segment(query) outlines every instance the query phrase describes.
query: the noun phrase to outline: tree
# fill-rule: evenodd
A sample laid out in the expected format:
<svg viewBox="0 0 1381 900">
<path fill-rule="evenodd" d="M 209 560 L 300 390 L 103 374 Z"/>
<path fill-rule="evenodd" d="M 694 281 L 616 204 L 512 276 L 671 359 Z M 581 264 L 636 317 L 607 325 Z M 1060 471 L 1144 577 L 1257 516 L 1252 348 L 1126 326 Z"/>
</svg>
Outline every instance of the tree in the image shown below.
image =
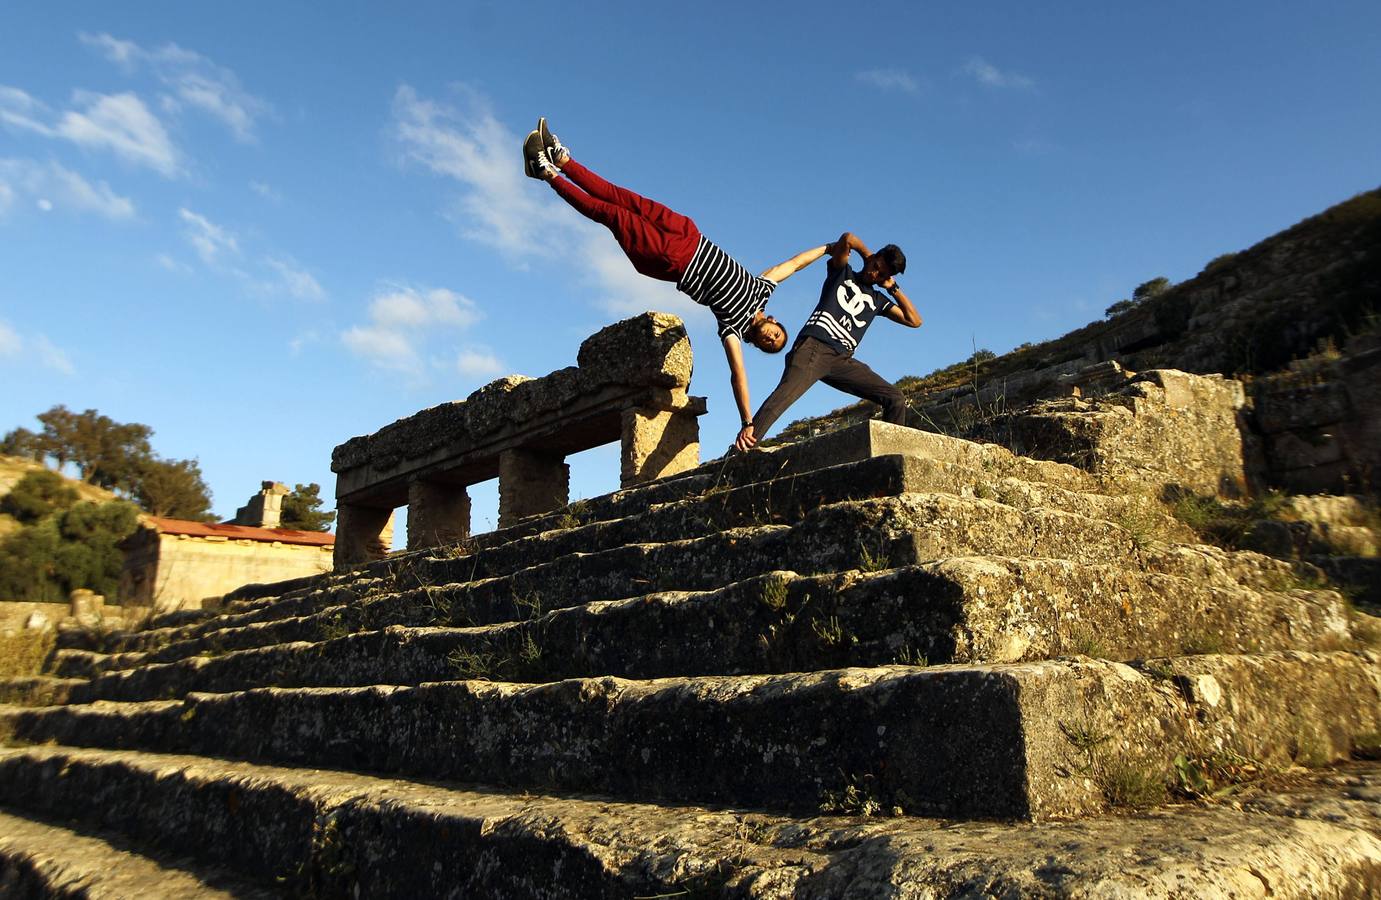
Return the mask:
<svg viewBox="0 0 1381 900">
<path fill-rule="evenodd" d="M 328 513 L 321 511 L 322 500 L 319 495 L 320 487 L 316 482 L 305 485 L 296 483 L 293 491 L 284 497 L 282 502 L 280 527 L 290 529 L 309 531 L 328 531 L 337 516 L 335 512 Z"/>
<path fill-rule="evenodd" d="M 1139 304 L 1163 293 L 1171 286 L 1168 279 L 1162 276 L 1148 280 L 1135 288 L 1132 295 L 1132 302 Z"/>
<path fill-rule="evenodd" d="M 165 460 L 149 457 L 140 461 L 132 494 L 143 510 L 153 515 L 198 521 L 210 521 L 211 498 L 209 490 L 202 477 L 197 460 Z"/>
<path fill-rule="evenodd" d="M 154 433 L 149 426 L 138 423 L 119 423 L 91 408 L 76 414 L 61 404 L 35 416 L 45 426 L 33 443 L 36 454 L 54 459 L 59 469 L 70 462 L 77 467 L 84 481 L 109 489 L 129 492 L 133 487 L 140 462 L 152 455 L 149 439 Z"/>
<path fill-rule="evenodd" d="M 967 359 L 965 364 L 974 365 L 991 360 L 996 358 L 996 353 L 986 348 L 982 348 L 975 351 L 968 360 Z"/>
<path fill-rule="evenodd" d="M 80 588 L 86 588 L 107 596 L 114 596 L 118 589 L 124 556 L 117 545 L 136 529 L 139 511 L 129 502 L 118 501 L 105 503 L 78 503 L 61 515 L 58 524 L 59 533 L 63 540 L 55 555 L 55 574 L 65 592 Z"/>
<path fill-rule="evenodd" d="M 21 427 L 8 432 L 0 442 L 0 455 L 5 455 L 30 458 L 40 462 L 44 455 L 39 435 L 27 429 Z"/>
<path fill-rule="evenodd" d="M 1115 302 L 1106 309 L 1105 316 L 1109 318 L 1135 308 L 1137 304 L 1133 300 L 1124 298 Z"/>
<path fill-rule="evenodd" d="M 0 501 L 0 513 L 8 513 L 21 523 L 30 524 L 56 511 L 64 510 L 76 503 L 79 497 L 76 491 L 59 475 L 46 469 L 25 474 Z"/>
<path fill-rule="evenodd" d="M 60 602 L 66 600 L 72 590 L 86 588 L 108 596 L 116 595 L 123 564 L 119 543 L 137 527 L 138 510 L 127 501 L 101 503 L 80 502 L 61 512 L 55 512 L 6 536 L 0 543 L 0 598 L 40 602 Z"/>
</svg>

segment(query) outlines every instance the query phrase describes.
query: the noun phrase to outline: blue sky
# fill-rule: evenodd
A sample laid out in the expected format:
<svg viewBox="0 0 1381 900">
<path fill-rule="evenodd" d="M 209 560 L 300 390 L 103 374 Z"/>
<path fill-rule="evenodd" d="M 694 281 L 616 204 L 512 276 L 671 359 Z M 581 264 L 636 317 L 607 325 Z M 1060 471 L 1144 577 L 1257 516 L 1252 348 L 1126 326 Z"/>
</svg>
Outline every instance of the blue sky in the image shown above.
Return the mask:
<svg viewBox="0 0 1381 900">
<path fill-rule="evenodd" d="M 685 316 L 698 357 L 692 392 L 709 396 L 701 456 L 719 456 L 738 428 L 711 317 L 664 285 L 636 276 L 608 236 L 521 174 L 518 143 L 541 113 L 587 166 L 695 218 L 701 229 L 755 271 L 851 229 L 875 246 L 895 241 L 911 260 L 903 282 L 926 321 L 918 332 L 879 320 L 857 354 L 887 378 L 926 373 L 986 347 L 999 352 L 1085 324 L 1148 277 L 1190 278 L 1207 262 L 1381 182 L 1381 5 L 1374 3 L 1029 4 L 591 3 L 86 4 L 11 4 L 0 29 L 0 430 L 35 426 L 33 415 L 59 403 L 153 426 L 160 455 L 198 458 L 221 516 L 230 516 L 265 478 L 335 487 L 328 460 L 333 445 L 512 372 L 538 376 L 573 362 L 580 341 L 606 323 L 651 307 Z M 815 267 L 782 284 L 769 308 L 794 331 L 814 304 L 823 270 Z M 572 459 L 575 497 L 616 487 L 617 455 L 608 447 Z M 755 406 L 777 381 L 782 360 L 748 351 Z M 781 422 L 839 407 L 850 398 L 817 385 Z M 492 528 L 497 503 L 492 484 L 474 489 L 476 530 Z"/>
</svg>

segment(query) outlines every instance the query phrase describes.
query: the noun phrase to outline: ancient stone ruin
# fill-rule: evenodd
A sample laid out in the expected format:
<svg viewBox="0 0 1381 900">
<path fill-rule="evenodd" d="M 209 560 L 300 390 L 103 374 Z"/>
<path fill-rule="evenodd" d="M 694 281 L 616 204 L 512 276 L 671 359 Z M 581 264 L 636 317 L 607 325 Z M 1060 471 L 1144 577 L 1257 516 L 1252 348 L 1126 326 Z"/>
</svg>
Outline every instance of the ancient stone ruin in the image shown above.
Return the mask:
<svg viewBox="0 0 1381 900">
<path fill-rule="evenodd" d="M 683 324 L 675 315 L 648 313 L 604 329 L 581 344 L 576 365 L 537 379 L 512 376 L 490 383 L 462 401 L 440 405 L 395 422 L 372 435 L 354 438 L 334 449 L 331 470 L 337 474 L 338 541 L 334 552 L 337 569 L 385 556 L 390 542 L 392 509 L 408 506 L 408 549 L 424 549 L 464 540 L 470 533 L 470 504 L 466 486 L 497 477 L 499 481 L 499 528 L 565 506 L 569 499 L 567 455 L 616 441 L 621 446 L 621 484 L 626 487 L 682 471 L 699 464 L 698 417 L 706 412 L 704 398 L 687 396 L 693 358 Z"/>
<path fill-rule="evenodd" d="M 103 886 L 111 896 L 550 897 L 1363 897 L 1381 884 L 1381 767 L 1353 759 L 1381 751 L 1381 671 L 1376 622 L 1297 563 L 1209 545 L 1169 512 L 1164 497 L 1186 489 L 1225 497 L 1244 490 L 1243 393 L 1238 383 L 1159 369 L 1110 379 L 1101 398 L 1067 397 L 1013 411 L 983 443 L 873 421 L 697 466 L 683 466 L 698 406 L 684 395 L 691 359 L 674 319 L 648 315 L 591 338 L 576 369 L 536 381 L 506 382 L 341 446 L 334 457 L 356 549 L 377 538 L 384 511 L 405 498 L 424 538 L 418 548 L 311 578 L 241 588 L 223 610 L 59 648 L 45 677 L 4 681 L 0 724 L 0 885 L 60 896 Z M 564 506 L 559 455 L 617 436 L 625 442 L 624 488 Z M 514 498 L 497 532 L 469 534 L 463 486 L 496 471 Z M 629 333 L 664 356 L 614 352 Z M 576 404 L 573 385 L 599 385 L 590 404 Z M 667 416 L 656 436 L 632 427 Z"/>
</svg>

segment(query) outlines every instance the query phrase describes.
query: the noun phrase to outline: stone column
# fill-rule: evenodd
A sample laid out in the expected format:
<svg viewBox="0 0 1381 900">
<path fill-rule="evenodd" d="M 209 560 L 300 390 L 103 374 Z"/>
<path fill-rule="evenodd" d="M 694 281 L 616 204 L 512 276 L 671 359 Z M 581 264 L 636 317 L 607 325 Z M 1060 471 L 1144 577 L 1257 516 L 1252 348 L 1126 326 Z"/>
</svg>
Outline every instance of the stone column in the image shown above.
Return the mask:
<svg viewBox="0 0 1381 900">
<path fill-rule="evenodd" d="M 625 488 L 692 468 L 699 464 L 698 423 L 696 412 L 693 408 L 667 409 L 638 407 L 624 410 L 622 420 L 621 451 L 621 486 Z"/>
<path fill-rule="evenodd" d="M 526 517 L 552 511 L 566 505 L 569 498 L 569 466 L 564 463 L 564 457 L 523 449 L 501 451 L 499 455 L 499 528 L 507 527 Z"/>
<path fill-rule="evenodd" d="M 407 549 L 412 550 L 440 546 L 464 541 L 470 534 L 471 503 L 465 486 L 417 480 L 410 483 L 408 488 Z"/>
<path fill-rule="evenodd" d="M 338 502 L 337 532 L 333 558 L 335 570 L 341 570 L 356 564 L 381 559 L 390 552 L 393 535 L 393 509 L 372 507 Z"/>
</svg>

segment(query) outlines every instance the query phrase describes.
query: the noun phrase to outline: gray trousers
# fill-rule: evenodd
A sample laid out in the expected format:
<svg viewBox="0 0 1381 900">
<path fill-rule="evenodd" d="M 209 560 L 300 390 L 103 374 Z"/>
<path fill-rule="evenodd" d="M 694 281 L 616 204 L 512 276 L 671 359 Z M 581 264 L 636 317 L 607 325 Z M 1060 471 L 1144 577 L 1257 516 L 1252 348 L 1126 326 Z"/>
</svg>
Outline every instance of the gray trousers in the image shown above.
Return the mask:
<svg viewBox="0 0 1381 900">
<path fill-rule="evenodd" d="M 781 414 L 817 381 L 858 397 L 880 404 L 883 408 L 885 422 L 905 425 L 906 400 L 898 388 L 878 375 L 866 365 L 814 338 L 804 337 L 788 354 L 783 375 L 778 385 L 762 404 L 753 419 L 755 437 L 762 439 Z"/>
</svg>

